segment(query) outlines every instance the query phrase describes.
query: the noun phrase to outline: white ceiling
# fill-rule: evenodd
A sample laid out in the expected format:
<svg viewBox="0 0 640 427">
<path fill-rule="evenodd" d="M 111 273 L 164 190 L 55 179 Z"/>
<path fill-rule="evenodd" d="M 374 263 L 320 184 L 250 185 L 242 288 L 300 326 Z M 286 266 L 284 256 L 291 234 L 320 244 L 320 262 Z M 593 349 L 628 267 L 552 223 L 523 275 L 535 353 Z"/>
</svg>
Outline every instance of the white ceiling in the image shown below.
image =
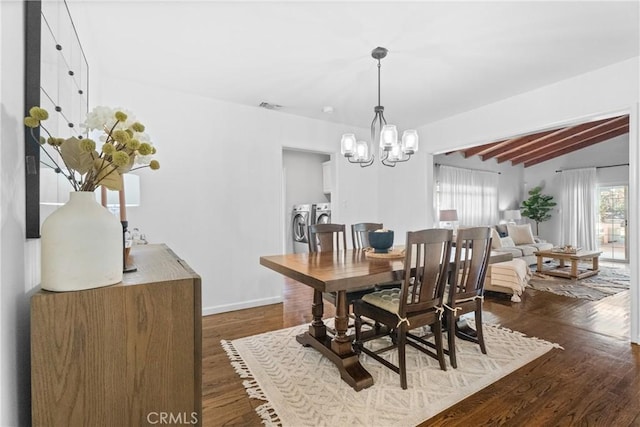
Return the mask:
<svg viewBox="0 0 640 427">
<path fill-rule="evenodd" d="M 403 129 L 412 128 L 639 55 L 639 2 L 587 1 L 566 2 L 512 1 L 435 2 L 431 1 L 397 2 L 325 2 L 125 1 L 67 0 L 93 74 L 110 75 L 256 107 L 263 101 L 283 106 L 283 112 L 368 128 L 377 99 L 376 62 L 369 54 L 376 45 L 390 49 L 387 57 L 382 60 L 382 102 L 387 120 Z M 323 106 L 333 106 L 333 114 L 322 113 Z"/>
</svg>

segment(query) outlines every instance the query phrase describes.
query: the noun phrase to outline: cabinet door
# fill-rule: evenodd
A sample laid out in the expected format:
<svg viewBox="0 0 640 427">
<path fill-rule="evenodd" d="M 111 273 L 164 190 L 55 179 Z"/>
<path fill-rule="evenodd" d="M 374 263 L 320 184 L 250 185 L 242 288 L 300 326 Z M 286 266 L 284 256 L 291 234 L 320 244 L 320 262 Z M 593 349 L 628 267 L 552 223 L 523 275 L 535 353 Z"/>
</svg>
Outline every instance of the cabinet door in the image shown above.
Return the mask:
<svg viewBox="0 0 640 427">
<path fill-rule="evenodd" d="M 201 404 L 199 329 L 200 312 L 193 312 L 199 300 L 199 289 L 192 279 L 181 279 L 163 282 L 129 286 L 116 286 L 78 292 L 37 294 L 33 297 L 31 318 L 32 360 L 32 410 L 34 426 L 124 426 L 147 425 L 158 417 L 160 413 L 168 413 L 189 424 L 200 424 Z"/>
</svg>

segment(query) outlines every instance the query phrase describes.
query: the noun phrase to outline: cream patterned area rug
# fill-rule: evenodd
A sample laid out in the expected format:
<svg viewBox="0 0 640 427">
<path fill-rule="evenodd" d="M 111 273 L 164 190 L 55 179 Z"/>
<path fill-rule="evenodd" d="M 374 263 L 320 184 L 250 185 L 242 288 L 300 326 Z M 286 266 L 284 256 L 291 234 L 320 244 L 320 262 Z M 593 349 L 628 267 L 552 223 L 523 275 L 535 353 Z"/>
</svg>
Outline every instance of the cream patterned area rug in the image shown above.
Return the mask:
<svg viewBox="0 0 640 427">
<path fill-rule="evenodd" d="M 436 360 L 407 345 L 408 390 L 401 390 L 399 375 L 364 354 L 360 356 L 362 364 L 373 375 L 374 385 L 359 392 L 355 391 L 341 379 L 337 367 L 311 347 L 302 347 L 294 337 L 308 329 L 308 324 L 221 343 L 237 373 L 242 377 L 249 397 L 266 401 L 256 409 L 266 426 L 385 426 L 410 426 L 417 425 L 546 353 L 558 345 L 540 339 L 527 337 L 520 333 L 496 326 L 485 326 L 485 339 L 488 355 L 482 355 L 478 345 L 457 339 L 458 369 L 452 369 L 447 358 L 447 371 L 440 370 Z M 392 363 L 397 363 L 397 351 L 383 353 Z"/>
<path fill-rule="evenodd" d="M 544 266 L 542 274 L 538 273 L 532 268 L 534 272 L 532 277 L 529 282 L 529 286 L 536 290 L 545 291 L 560 295 L 571 297 L 596 301 L 623 291 L 630 288 L 630 277 L 628 269 L 624 266 L 616 267 L 600 267 L 597 275 L 578 280 L 559 277 L 544 274 L 544 270 L 550 268 L 556 264 L 550 263 Z M 586 269 L 588 267 L 580 265 L 580 268 Z"/>
</svg>

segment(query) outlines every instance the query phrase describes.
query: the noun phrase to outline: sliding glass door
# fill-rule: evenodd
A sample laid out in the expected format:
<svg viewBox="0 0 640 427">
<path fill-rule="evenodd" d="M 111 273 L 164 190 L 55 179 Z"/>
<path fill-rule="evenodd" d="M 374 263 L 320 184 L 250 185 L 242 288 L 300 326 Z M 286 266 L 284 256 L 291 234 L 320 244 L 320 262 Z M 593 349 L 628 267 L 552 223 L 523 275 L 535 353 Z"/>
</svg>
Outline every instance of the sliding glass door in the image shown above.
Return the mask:
<svg viewBox="0 0 640 427">
<path fill-rule="evenodd" d="M 626 235 L 628 205 L 627 200 L 628 187 L 624 185 L 606 186 L 599 187 L 599 218 L 598 229 L 600 249 L 602 252 L 601 258 L 614 261 L 628 262 L 628 245 Z"/>
</svg>

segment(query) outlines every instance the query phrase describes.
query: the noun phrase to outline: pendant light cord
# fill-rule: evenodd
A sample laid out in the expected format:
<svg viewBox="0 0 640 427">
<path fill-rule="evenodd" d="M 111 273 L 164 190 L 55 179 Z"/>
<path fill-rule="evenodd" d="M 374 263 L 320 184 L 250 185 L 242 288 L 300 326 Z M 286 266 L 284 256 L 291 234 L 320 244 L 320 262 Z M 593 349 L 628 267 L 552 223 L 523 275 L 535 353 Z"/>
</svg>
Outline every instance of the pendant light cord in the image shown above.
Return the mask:
<svg viewBox="0 0 640 427">
<path fill-rule="evenodd" d="M 382 105 L 381 104 L 381 94 L 380 96 L 381 90 L 381 63 L 379 58 L 378 60 L 378 65 L 377 63 L 378 71 L 378 106 Z"/>
</svg>

